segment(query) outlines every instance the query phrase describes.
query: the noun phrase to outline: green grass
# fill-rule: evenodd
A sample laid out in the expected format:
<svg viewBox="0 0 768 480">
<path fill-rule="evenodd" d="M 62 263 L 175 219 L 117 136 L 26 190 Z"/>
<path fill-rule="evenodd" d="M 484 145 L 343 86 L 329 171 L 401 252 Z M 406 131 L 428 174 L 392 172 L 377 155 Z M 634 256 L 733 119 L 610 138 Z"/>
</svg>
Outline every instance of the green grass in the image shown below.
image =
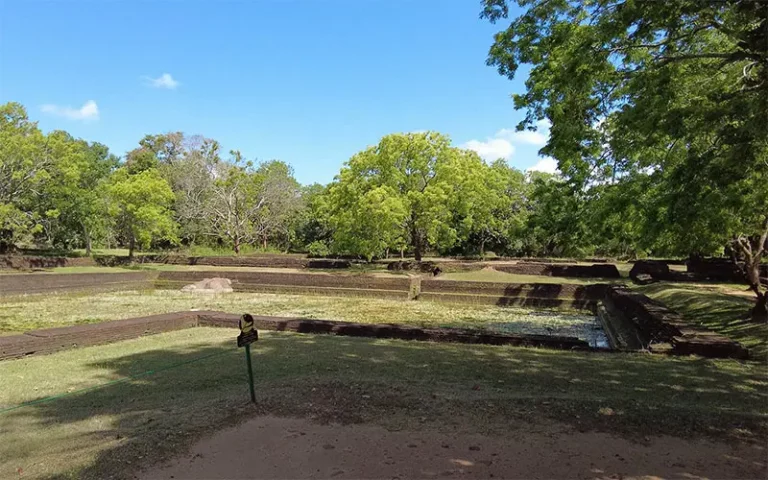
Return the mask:
<svg viewBox="0 0 768 480">
<path fill-rule="evenodd" d="M 663 282 L 644 286 L 635 286 L 636 290 L 662 302 L 669 307 L 684 315 L 689 322 L 703 326 L 739 342 L 750 350 L 752 357 L 764 362 L 768 361 L 768 325 L 749 321 L 749 313 L 754 303 L 754 299 L 748 296 L 725 293 L 731 287 L 739 287 L 743 292 L 743 286 L 732 286 L 727 284 L 711 285 L 676 284 Z"/>
<path fill-rule="evenodd" d="M 563 422 L 580 430 L 597 429 L 636 437 L 652 434 L 732 436 L 760 441 L 766 433 L 768 389 L 764 368 L 759 364 L 631 354 L 594 354 L 552 350 L 412 342 L 266 332 L 253 348 L 258 406 L 249 405 L 242 352 L 234 346 L 235 330 L 196 328 L 96 347 L 0 363 L 0 409 L 60 394 L 61 398 L 0 413 L 0 478 L 17 478 L 19 468 L 26 477 L 81 478 L 129 477 L 136 467 L 145 466 L 184 450 L 195 438 L 255 414 L 307 416 L 318 421 L 365 422 L 396 429 L 411 428 L 513 435 L 538 422 Z M 156 372 L 96 390 L 80 390 L 146 372 Z"/>
<path fill-rule="evenodd" d="M 583 285 L 599 283 L 624 283 L 624 280 L 616 279 L 586 278 L 560 277 L 515 274 L 489 269 L 483 269 L 474 271 L 446 273 L 439 276 L 438 279 L 473 281 L 498 282 L 511 283 L 548 283 L 571 284 L 579 284 Z"/>
<path fill-rule="evenodd" d="M 0 305 L 0 333 L 10 334 L 35 329 L 97 322 L 194 309 L 203 310 L 218 310 L 236 313 L 248 312 L 253 314 L 337 320 L 364 323 L 394 323 L 428 327 L 459 327 L 511 332 L 569 335 L 574 336 L 592 324 L 592 317 L 574 312 L 533 310 L 485 305 L 473 305 L 415 302 L 349 297 L 331 297 L 273 294 L 235 293 L 219 295 L 205 295 L 167 290 L 135 291 L 89 294 L 73 294 L 47 295 L 44 302 L 39 296 L 14 297 L 5 299 Z"/>
</svg>

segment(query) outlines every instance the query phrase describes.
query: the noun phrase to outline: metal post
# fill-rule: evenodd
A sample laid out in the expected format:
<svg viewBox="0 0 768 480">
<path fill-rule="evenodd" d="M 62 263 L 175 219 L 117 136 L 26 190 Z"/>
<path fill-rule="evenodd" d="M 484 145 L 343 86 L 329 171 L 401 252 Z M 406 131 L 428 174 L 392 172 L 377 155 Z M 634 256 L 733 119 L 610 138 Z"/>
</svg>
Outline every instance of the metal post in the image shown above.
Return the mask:
<svg viewBox="0 0 768 480">
<path fill-rule="evenodd" d="M 250 345 L 245 345 L 245 350 L 247 365 L 250 393 L 252 403 L 256 403 L 253 375 L 252 364 L 250 350 Z"/>
</svg>

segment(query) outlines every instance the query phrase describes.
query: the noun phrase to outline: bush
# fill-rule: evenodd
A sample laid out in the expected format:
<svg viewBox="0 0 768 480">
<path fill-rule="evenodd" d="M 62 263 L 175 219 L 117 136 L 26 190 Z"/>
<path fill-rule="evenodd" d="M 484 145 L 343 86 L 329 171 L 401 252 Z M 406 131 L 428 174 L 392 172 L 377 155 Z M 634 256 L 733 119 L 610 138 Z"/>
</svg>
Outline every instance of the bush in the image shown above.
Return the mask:
<svg viewBox="0 0 768 480">
<path fill-rule="evenodd" d="M 327 257 L 330 253 L 330 248 L 324 242 L 320 241 L 315 241 L 308 245 L 308 253 L 310 257 Z"/>
</svg>

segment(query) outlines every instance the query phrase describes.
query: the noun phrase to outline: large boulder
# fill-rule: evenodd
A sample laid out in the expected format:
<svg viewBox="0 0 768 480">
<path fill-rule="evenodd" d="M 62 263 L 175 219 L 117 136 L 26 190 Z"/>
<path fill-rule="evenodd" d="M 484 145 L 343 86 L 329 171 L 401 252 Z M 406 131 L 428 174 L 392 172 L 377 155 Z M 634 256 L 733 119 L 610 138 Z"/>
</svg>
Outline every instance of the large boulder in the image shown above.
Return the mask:
<svg viewBox="0 0 768 480">
<path fill-rule="evenodd" d="M 668 279 L 670 276 L 670 270 L 667 263 L 653 260 L 640 260 L 635 263 L 630 271 L 629 275 L 632 280 L 637 283 L 644 284 L 648 283 L 648 277 L 655 281 Z"/>
<path fill-rule="evenodd" d="M 230 293 L 234 291 L 231 285 L 231 280 L 227 278 L 216 277 L 214 278 L 207 278 L 193 284 L 184 286 L 181 290 L 185 292 L 206 293 L 211 293 L 215 294 L 220 293 Z"/>
</svg>

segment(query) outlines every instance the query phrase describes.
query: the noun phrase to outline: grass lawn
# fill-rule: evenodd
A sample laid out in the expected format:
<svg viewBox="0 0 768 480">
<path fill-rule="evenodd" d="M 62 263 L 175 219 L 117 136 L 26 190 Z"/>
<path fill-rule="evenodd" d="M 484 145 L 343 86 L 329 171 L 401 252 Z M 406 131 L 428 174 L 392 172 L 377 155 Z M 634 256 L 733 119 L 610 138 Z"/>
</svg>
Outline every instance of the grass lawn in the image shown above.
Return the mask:
<svg viewBox="0 0 768 480">
<path fill-rule="evenodd" d="M 754 304 L 754 297 L 742 294 L 745 286 L 725 284 L 699 285 L 695 284 L 682 284 L 661 282 L 645 286 L 636 286 L 634 289 L 662 302 L 669 307 L 684 315 L 687 320 L 695 324 L 699 324 L 741 343 L 750 350 L 752 357 L 764 363 L 768 362 L 768 325 L 748 321 L 749 312 Z"/>
<path fill-rule="evenodd" d="M 253 346 L 258 406 L 249 405 L 243 351 L 234 347 L 235 330 L 196 328 L 96 347 L 77 349 L 46 356 L 0 362 L 0 410 L 57 395 L 56 399 L 0 413 L 0 478 L 16 478 L 21 470 L 25 477 L 96 478 L 128 476 L 133 467 L 149 464 L 184 448 L 201 435 L 258 413 L 309 417 L 319 421 L 362 422 L 378 424 L 393 429 L 410 428 L 502 434 L 540 422 L 561 421 L 580 430 L 595 429 L 627 434 L 639 440 L 651 434 L 734 436 L 759 442 L 767 432 L 768 381 L 763 367 L 757 363 L 643 355 L 583 353 L 553 350 L 427 343 L 268 332 Z M 131 376 L 138 377 L 97 389 L 85 390 Z"/>
<path fill-rule="evenodd" d="M 194 309 L 203 310 L 219 310 L 235 313 L 246 312 L 254 314 L 326 319 L 365 323 L 399 323 L 420 326 L 449 326 L 492 330 L 496 331 L 579 336 L 594 325 L 594 317 L 581 312 L 532 310 L 520 308 L 499 307 L 491 305 L 469 305 L 372 299 L 367 298 L 245 293 L 234 293 L 219 295 L 208 295 L 166 290 L 98 293 L 94 294 L 76 293 L 54 295 L 38 296 L 12 297 L 0 302 L 0 335 L 36 329 L 97 322 Z"/>
</svg>

